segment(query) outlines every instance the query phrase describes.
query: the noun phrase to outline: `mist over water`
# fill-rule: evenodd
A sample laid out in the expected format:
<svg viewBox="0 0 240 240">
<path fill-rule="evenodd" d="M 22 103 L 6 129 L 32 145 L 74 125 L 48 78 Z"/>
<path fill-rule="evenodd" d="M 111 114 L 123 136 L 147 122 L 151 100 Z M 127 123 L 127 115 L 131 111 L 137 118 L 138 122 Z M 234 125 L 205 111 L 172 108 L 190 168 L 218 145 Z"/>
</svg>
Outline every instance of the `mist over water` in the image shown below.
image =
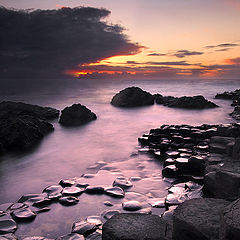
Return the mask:
<svg viewBox="0 0 240 240">
<path fill-rule="evenodd" d="M 46 136 L 35 148 L 28 152 L 8 154 L 0 158 L 0 203 L 13 202 L 26 193 L 39 193 L 48 185 L 58 183 L 61 179 L 78 176 L 84 173 L 87 167 L 99 161 L 116 162 L 129 158 L 132 153 L 137 151 L 136 146 L 138 145 L 137 138 L 152 128 L 156 128 L 163 124 L 189 124 L 193 125 L 226 123 L 233 122 L 232 118 L 228 115 L 233 109 L 230 101 L 214 99 L 216 93 L 240 88 L 240 81 L 218 81 L 214 80 L 194 81 L 135 81 L 77 80 L 65 80 L 59 81 L 40 81 L 35 84 L 24 82 L 21 88 L 15 87 L 14 80 L 0 89 L 0 100 L 20 101 L 32 104 L 54 107 L 60 110 L 75 103 L 80 103 L 85 105 L 97 114 L 98 119 L 83 126 L 67 128 L 59 125 L 57 121 L 53 121 L 55 131 Z M 204 110 L 186 110 L 169 108 L 159 105 L 127 109 L 116 108 L 110 104 L 111 99 L 118 91 L 131 86 L 137 86 L 153 94 L 158 93 L 166 96 L 201 95 L 218 104 L 220 108 Z"/>
</svg>

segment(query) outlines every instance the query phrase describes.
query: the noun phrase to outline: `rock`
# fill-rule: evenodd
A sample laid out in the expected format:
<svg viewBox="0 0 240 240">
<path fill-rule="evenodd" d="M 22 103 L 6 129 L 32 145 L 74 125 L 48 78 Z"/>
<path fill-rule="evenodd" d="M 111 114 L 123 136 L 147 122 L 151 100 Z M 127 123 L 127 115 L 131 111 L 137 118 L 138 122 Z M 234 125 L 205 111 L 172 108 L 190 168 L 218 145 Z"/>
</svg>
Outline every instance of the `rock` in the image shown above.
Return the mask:
<svg viewBox="0 0 240 240">
<path fill-rule="evenodd" d="M 233 147 L 235 143 L 235 138 L 231 137 L 215 136 L 211 138 L 210 141 L 209 148 L 210 146 L 210 152 L 215 153 L 223 154 L 227 154 L 231 156 L 232 155 Z"/>
<path fill-rule="evenodd" d="M 62 192 L 62 195 L 65 196 L 69 195 L 73 196 L 77 196 L 81 194 L 83 192 L 84 192 L 85 189 L 83 189 L 73 186 L 69 187 L 65 187 Z"/>
<path fill-rule="evenodd" d="M 114 204 L 109 201 L 105 201 L 104 204 L 105 206 L 112 207 Z"/>
<path fill-rule="evenodd" d="M 143 240 L 147 239 L 152 240 L 163 240 L 165 236 L 166 225 L 163 221 L 159 216 L 155 215 L 141 214 L 134 213 L 130 214 L 117 214 L 115 215 L 103 225 L 103 231 L 102 240 L 111 240 L 113 239 L 118 240 L 122 239 L 135 240 Z"/>
<path fill-rule="evenodd" d="M 215 97 L 215 98 L 220 99 L 225 99 L 232 100 L 238 98 L 240 95 L 240 89 L 236 89 L 235 91 L 231 91 L 227 92 L 227 91 L 223 93 L 218 93 Z"/>
<path fill-rule="evenodd" d="M 86 107 L 80 104 L 74 104 L 70 107 L 67 107 L 63 110 L 62 111 L 60 118 L 59 123 L 66 126 L 78 126 L 89 122 L 93 120 L 96 120 L 97 118 L 96 114 L 92 112 Z"/>
<path fill-rule="evenodd" d="M 20 203 L 24 203 L 30 205 L 32 205 L 36 207 L 41 207 L 46 206 L 50 204 L 52 200 L 48 198 L 47 194 L 45 193 L 41 193 L 43 194 L 27 194 L 22 196 L 18 201 Z"/>
<path fill-rule="evenodd" d="M 78 221 L 80 222 L 75 222 L 72 227 L 72 232 L 75 233 L 76 233 L 87 236 L 88 235 L 92 233 L 98 229 L 97 225 L 84 221 Z"/>
<path fill-rule="evenodd" d="M 238 173 L 228 171 L 224 170 L 219 170 L 215 172 L 211 172 L 205 175 L 204 182 L 204 187 L 207 192 L 212 196 L 217 198 L 221 198 L 225 199 L 234 200 L 240 197 L 239 195 L 240 193 L 240 174 Z"/>
<path fill-rule="evenodd" d="M 14 234 L 10 233 L 8 234 L 0 235 L 0 240 L 17 240 L 17 238 Z"/>
<path fill-rule="evenodd" d="M 0 103 L 0 116 L 6 115 L 25 116 L 32 116 L 32 117 L 41 119 L 46 120 L 55 119 L 59 117 L 59 110 L 49 107 L 42 107 L 37 105 L 33 105 L 20 102 L 17 102 L 5 101 Z"/>
<path fill-rule="evenodd" d="M 165 206 L 165 200 L 167 199 L 163 198 L 149 198 L 148 203 L 154 208 L 164 208 Z"/>
<path fill-rule="evenodd" d="M 90 216 L 86 218 L 86 222 L 93 224 L 95 224 L 97 226 L 101 226 L 102 224 L 101 218 L 98 216 Z"/>
<path fill-rule="evenodd" d="M 133 200 L 129 201 L 126 201 L 122 203 L 122 206 L 124 210 L 129 211 L 136 211 L 141 209 L 142 207 L 142 205 L 139 201 Z"/>
<path fill-rule="evenodd" d="M 70 187 L 75 184 L 75 181 L 74 181 L 70 179 L 65 179 L 63 180 L 62 180 L 58 183 L 63 187 Z"/>
<path fill-rule="evenodd" d="M 103 194 L 104 192 L 104 187 L 102 186 L 88 186 L 85 190 L 86 193 L 91 194 Z"/>
<path fill-rule="evenodd" d="M 72 234 L 68 234 L 57 238 L 56 240 L 84 240 L 85 239 L 84 236 L 76 233 L 70 233 Z"/>
<path fill-rule="evenodd" d="M 165 167 L 164 167 L 162 171 L 162 176 L 168 178 L 175 178 L 178 174 L 178 170 L 175 165 L 169 165 Z"/>
<path fill-rule="evenodd" d="M 1 145 L 5 151 L 9 151 L 30 148 L 41 140 L 45 135 L 54 130 L 53 125 L 44 120 L 32 116 L 24 115 L 16 115 L 6 114 L 4 115 L 0 114 L 0 127 Z"/>
<path fill-rule="evenodd" d="M 43 190 L 44 191 L 42 192 L 47 194 L 49 199 L 57 199 L 61 197 L 62 195 L 62 193 L 61 193 L 63 189 L 60 185 L 53 185 L 49 186 Z"/>
<path fill-rule="evenodd" d="M 232 156 L 234 159 L 240 159 L 240 138 L 236 138 L 235 140 L 235 144 L 233 145 Z"/>
<path fill-rule="evenodd" d="M 0 234 L 4 234 L 13 233 L 17 230 L 17 225 L 15 221 L 9 216 L 11 215 L 7 215 L 0 217 Z"/>
<path fill-rule="evenodd" d="M 117 178 L 116 178 L 113 184 L 113 186 L 115 186 L 119 187 L 123 189 L 127 189 L 133 186 L 131 182 L 132 181 L 130 181 L 124 177 L 119 177 Z"/>
<path fill-rule="evenodd" d="M 13 218 L 17 221 L 30 221 L 34 219 L 37 215 L 36 213 L 32 211 L 28 208 L 23 208 L 21 209 L 20 209 L 13 211 L 11 215 L 12 215 Z"/>
<path fill-rule="evenodd" d="M 141 88 L 135 87 L 129 87 L 121 91 L 112 98 L 111 103 L 113 105 L 119 107 L 135 107 L 149 105 L 153 105 L 154 103 L 154 98 L 151 94 L 147 92 L 142 90 Z"/>
<path fill-rule="evenodd" d="M 12 211 L 24 208 L 28 208 L 29 207 L 25 204 L 21 203 L 15 203 L 11 205 L 7 210 Z"/>
<path fill-rule="evenodd" d="M 120 211 L 118 210 L 106 210 L 102 212 L 101 215 L 104 219 L 108 219 L 107 220 L 111 218 L 116 214 L 120 213 Z"/>
<path fill-rule="evenodd" d="M 118 187 L 107 187 L 109 188 L 105 188 L 105 192 L 106 194 L 111 196 L 114 197 L 119 198 L 123 198 L 125 195 L 124 190 L 123 192 L 122 188 Z"/>
<path fill-rule="evenodd" d="M 35 236 L 31 237 L 27 237 L 22 239 L 23 240 L 54 240 L 52 239 L 51 239 L 39 236 Z"/>
<path fill-rule="evenodd" d="M 175 210 L 173 216 L 173 239 L 178 240 L 193 240 L 191 239 L 198 240 L 214 240 L 219 239 L 219 230 L 221 213 L 224 208 L 230 203 L 226 201 L 219 199 L 206 199 L 208 198 L 203 199 L 194 199 L 186 201 L 178 206 Z"/>
<path fill-rule="evenodd" d="M 238 240 L 240 235 L 240 198 L 232 203 L 223 211 L 223 215 L 220 227 L 220 240 L 230 239 L 233 240 Z"/>
<path fill-rule="evenodd" d="M 67 196 L 65 197 L 61 197 L 59 200 L 59 202 L 63 205 L 69 206 L 72 205 L 76 205 L 79 201 L 79 199 L 73 196 Z"/>
<path fill-rule="evenodd" d="M 238 120 L 240 120 L 240 106 L 238 105 L 237 107 L 236 105 L 232 113 L 229 114 L 235 119 Z"/>
<path fill-rule="evenodd" d="M 156 101 L 159 104 L 164 104 L 165 106 L 177 108 L 196 109 L 200 109 L 213 108 L 218 107 L 216 104 L 210 101 L 206 100 L 203 96 L 199 96 L 187 97 L 186 96 L 180 97 L 165 97 L 157 96 Z"/>
<path fill-rule="evenodd" d="M 97 230 L 97 231 L 89 235 L 84 239 L 88 240 L 102 240 L 102 234 L 100 230 Z"/>
</svg>

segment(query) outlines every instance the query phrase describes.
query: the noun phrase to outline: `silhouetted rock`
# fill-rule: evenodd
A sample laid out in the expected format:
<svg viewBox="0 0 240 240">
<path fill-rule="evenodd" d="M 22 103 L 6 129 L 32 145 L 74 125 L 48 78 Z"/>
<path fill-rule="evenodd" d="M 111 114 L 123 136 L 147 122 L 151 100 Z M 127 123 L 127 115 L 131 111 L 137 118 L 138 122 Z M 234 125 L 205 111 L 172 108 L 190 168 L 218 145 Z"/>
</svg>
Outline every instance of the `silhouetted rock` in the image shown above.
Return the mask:
<svg viewBox="0 0 240 240">
<path fill-rule="evenodd" d="M 11 115 L 20 116 L 26 116 L 24 115 L 30 116 L 41 119 L 46 120 L 54 119 L 59 117 L 59 110 L 49 107 L 42 107 L 37 105 L 33 105 L 20 102 L 17 102 L 5 101 L 0 103 L 0 116 L 7 115 L 7 116 Z"/>
<path fill-rule="evenodd" d="M 118 107 L 135 107 L 149 105 L 153 105 L 154 103 L 154 96 L 147 92 L 142 90 L 141 88 L 135 87 L 129 87 L 121 91 L 114 96 L 111 101 L 111 104 Z"/>
<path fill-rule="evenodd" d="M 175 97 L 169 96 L 165 97 L 159 94 L 156 94 L 155 97 L 156 103 L 165 105 L 166 106 L 176 108 L 196 109 L 202 109 L 219 107 L 214 103 L 212 102 L 207 100 L 202 96 L 197 96 L 189 97 L 185 96 L 181 97 Z"/>
<path fill-rule="evenodd" d="M 219 239 L 219 230 L 221 213 L 225 207 L 230 203 L 226 201 L 219 199 L 204 199 L 198 198 L 200 199 L 194 199 L 186 201 L 178 206 L 175 210 L 173 216 L 173 239 L 178 240 L 202 240 Z"/>
<path fill-rule="evenodd" d="M 155 215 L 133 213 L 131 214 L 116 214 L 103 225 L 103 231 L 102 240 L 111 240 L 113 239 L 118 240 L 122 239 L 137 240 L 143 240 L 147 239 L 152 240 L 161 240 L 165 239 L 166 226 L 163 220 L 159 216 Z"/>
<path fill-rule="evenodd" d="M 235 91 L 229 91 L 229 92 L 227 91 L 222 93 L 218 93 L 215 97 L 215 98 L 220 99 L 226 99 L 233 100 L 240 97 L 240 89 L 236 89 Z"/>
<path fill-rule="evenodd" d="M 234 111 L 231 113 L 230 114 L 234 119 L 239 120 L 240 120 L 240 106 L 235 106 Z"/>
<path fill-rule="evenodd" d="M 235 201 L 228 206 L 226 208 L 223 213 L 223 215 L 220 227 L 220 235 L 219 239 L 222 240 L 230 239 L 233 240 L 238 240 L 240 235 L 240 199 L 239 199 Z"/>
<path fill-rule="evenodd" d="M 97 118 L 96 114 L 92 112 L 86 107 L 80 104 L 74 104 L 70 107 L 67 107 L 63 110 L 62 111 L 60 118 L 59 123 L 66 126 L 76 126 L 84 124 L 93 120 L 96 120 Z"/>
</svg>

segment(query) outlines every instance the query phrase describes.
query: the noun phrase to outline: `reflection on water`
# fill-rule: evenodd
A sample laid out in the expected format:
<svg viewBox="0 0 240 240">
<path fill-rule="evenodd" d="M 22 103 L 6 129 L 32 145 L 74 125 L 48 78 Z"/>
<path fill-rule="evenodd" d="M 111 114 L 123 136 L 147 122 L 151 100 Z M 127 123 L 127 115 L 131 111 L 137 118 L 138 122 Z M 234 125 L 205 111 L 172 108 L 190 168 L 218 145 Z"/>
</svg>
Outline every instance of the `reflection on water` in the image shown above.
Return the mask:
<svg viewBox="0 0 240 240">
<path fill-rule="evenodd" d="M 25 85 L 23 90 L 11 88 L 11 91 L 5 89 L 1 89 L 1 100 L 8 100 L 21 101 L 46 106 L 50 106 L 61 109 L 74 103 L 80 103 L 88 107 L 97 114 L 98 118 L 97 120 L 81 127 L 67 128 L 63 128 L 57 122 L 54 122 L 55 131 L 44 138 L 42 142 L 32 151 L 24 154 L 9 154 L 1 158 L 0 165 L 0 180 L 1 184 L 0 193 L 0 203 L 15 201 L 22 195 L 26 193 L 38 193 L 48 185 L 58 183 L 60 179 L 69 177 L 80 176 L 88 166 L 98 161 L 114 162 L 126 159 L 134 152 L 137 144 L 137 137 L 148 131 L 149 129 L 158 127 L 162 124 L 181 124 L 183 123 L 195 125 L 205 123 L 213 124 L 216 123 L 225 123 L 233 121 L 228 114 L 232 109 L 229 101 L 217 100 L 213 99 L 215 93 L 227 90 L 233 90 L 240 87 L 240 83 L 236 81 L 217 82 L 205 81 L 200 82 L 184 81 L 180 82 L 160 81 L 84 81 L 80 80 L 70 84 L 63 84 L 62 82 L 56 86 L 48 86 L 44 89 L 38 89 L 38 86 L 29 88 Z M 220 108 L 199 111 L 191 110 L 172 109 L 157 105 L 147 107 L 128 109 L 121 109 L 113 107 L 109 103 L 113 95 L 120 90 L 126 87 L 134 85 L 138 86 L 152 93 L 160 93 L 164 95 L 182 96 L 183 95 L 202 95 L 220 105 Z"/>
</svg>

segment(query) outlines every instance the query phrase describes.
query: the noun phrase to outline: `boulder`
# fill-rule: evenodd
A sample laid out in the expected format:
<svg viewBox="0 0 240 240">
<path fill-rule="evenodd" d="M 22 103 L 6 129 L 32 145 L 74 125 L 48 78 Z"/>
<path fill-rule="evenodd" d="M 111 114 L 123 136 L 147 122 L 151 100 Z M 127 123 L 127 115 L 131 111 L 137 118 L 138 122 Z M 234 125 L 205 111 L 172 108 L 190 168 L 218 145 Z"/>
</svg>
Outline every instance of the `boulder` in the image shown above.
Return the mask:
<svg viewBox="0 0 240 240">
<path fill-rule="evenodd" d="M 133 213 L 131 214 L 116 214 L 103 225 L 103 230 L 102 239 L 105 240 L 113 240 L 111 239 L 118 240 L 124 239 L 133 240 L 146 240 L 144 239 L 153 240 L 161 240 L 165 239 L 165 235 L 166 225 L 162 219 L 159 216 L 155 215 Z"/>
<path fill-rule="evenodd" d="M 240 173 L 232 172 L 224 170 L 219 170 L 215 172 L 211 172 L 205 175 L 204 180 L 204 187 L 206 192 L 212 196 L 218 198 L 233 200 L 239 198 L 240 190 Z"/>
<path fill-rule="evenodd" d="M 224 240 L 229 239 L 234 240 L 238 240 L 240 235 L 240 198 L 232 203 L 224 210 L 222 219 L 220 227 L 220 240 Z"/>
<path fill-rule="evenodd" d="M 121 91 L 114 96 L 111 101 L 111 104 L 118 107 L 135 107 L 149 105 L 153 105 L 154 103 L 154 97 L 148 92 L 144 91 L 140 88 L 136 87 L 129 87 Z"/>
<path fill-rule="evenodd" d="M 164 97 L 160 95 L 155 95 L 156 103 L 165 105 L 166 106 L 176 108 L 196 109 L 202 109 L 219 107 L 216 104 L 212 102 L 207 100 L 202 96 L 197 96 L 189 97 L 185 96 L 181 97 L 172 97 L 170 96 Z"/>
<path fill-rule="evenodd" d="M 46 120 L 54 119 L 59 117 L 59 110 L 49 107 L 42 107 L 37 105 L 33 105 L 20 102 L 17 102 L 5 101 L 0 103 L 0 116 L 10 115 L 21 116 L 26 116 L 24 115 L 30 116 L 41 119 Z"/>
<path fill-rule="evenodd" d="M 219 239 L 219 233 L 220 221 L 221 213 L 225 207 L 230 203 L 226 201 L 219 199 L 210 199 L 212 198 L 207 199 L 197 198 L 198 199 L 193 199 L 186 201 L 178 206 L 175 210 L 173 216 L 173 239 L 178 240 L 215 240 Z"/>
<path fill-rule="evenodd" d="M 80 104 L 74 104 L 70 107 L 66 107 L 66 108 L 62 110 L 60 118 L 59 123 L 66 126 L 77 126 L 82 125 L 89 122 L 93 120 L 96 120 L 97 118 L 96 114 L 86 107 Z"/>
</svg>

